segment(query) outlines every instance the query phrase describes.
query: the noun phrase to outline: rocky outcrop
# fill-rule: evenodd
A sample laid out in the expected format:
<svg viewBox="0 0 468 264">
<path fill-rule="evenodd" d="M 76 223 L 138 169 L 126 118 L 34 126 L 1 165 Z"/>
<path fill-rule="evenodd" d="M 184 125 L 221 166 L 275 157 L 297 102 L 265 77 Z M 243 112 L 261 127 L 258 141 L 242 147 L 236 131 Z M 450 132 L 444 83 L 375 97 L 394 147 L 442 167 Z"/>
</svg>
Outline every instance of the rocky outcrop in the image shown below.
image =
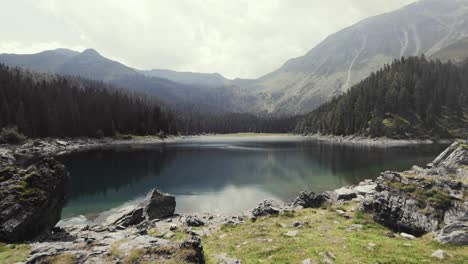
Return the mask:
<svg viewBox="0 0 468 264">
<path fill-rule="evenodd" d="M 0 170 L 1 170 L 6 167 L 9 166 L 13 165 L 15 163 L 15 159 L 12 153 L 12 152 L 7 149 L 0 148 Z"/>
<path fill-rule="evenodd" d="M 460 143 L 454 143 L 425 168 L 414 167 L 409 171 L 401 172 L 384 172 L 375 181 L 376 185 L 375 192 L 368 196 L 362 201 L 362 209 L 372 214 L 375 221 L 395 230 L 409 233 L 415 235 L 421 235 L 439 230 L 442 224 L 450 226 L 454 223 L 459 223 L 461 218 L 465 216 L 467 209 L 466 198 L 468 194 L 468 187 L 465 180 L 464 170 L 468 162 L 468 150 Z M 440 241 L 446 241 L 450 240 L 457 241 L 458 233 L 453 236 L 457 237 L 453 239 L 446 237 L 453 228 L 449 228 L 444 232 L 440 234 Z M 460 227 L 459 224 L 453 227 Z"/>
<path fill-rule="evenodd" d="M 65 193 L 64 189 L 68 173 L 64 166 L 51 158 L 47 158 L 25 169 L 21 169 L 14 166 L 7 167 L 0 171 L 0 241 L 15 242 L 33 239 L 39 235 L 53 228 L 60 219 L 61 212 L 64 201 Z"/>
</svg>

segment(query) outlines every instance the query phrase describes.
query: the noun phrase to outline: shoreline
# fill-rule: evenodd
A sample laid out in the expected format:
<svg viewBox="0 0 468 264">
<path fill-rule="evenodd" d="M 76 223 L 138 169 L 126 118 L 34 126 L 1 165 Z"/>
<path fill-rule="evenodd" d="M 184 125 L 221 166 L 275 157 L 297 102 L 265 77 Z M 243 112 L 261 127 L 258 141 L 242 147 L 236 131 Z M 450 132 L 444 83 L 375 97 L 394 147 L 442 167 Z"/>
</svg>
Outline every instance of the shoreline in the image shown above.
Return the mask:
<svg viewBox="0 0 468 264">
<path fill-rule="evenodd" d="M 322 142 L 327 142 L 332 144 L 351 145 L 358 146 L 381 147 L 399 147 L 419 145 L 444 144 L 448 145 L 454 142 L 456 139 L 441 139 L 436 141 L 428 139 L 393 139 L 385 137 L 373 138 L 355 135 L 345 136 L 330 135 L 314 134 L 310 135 L 306 135 L 303 137 L 307 138 Z"/>
</svg>

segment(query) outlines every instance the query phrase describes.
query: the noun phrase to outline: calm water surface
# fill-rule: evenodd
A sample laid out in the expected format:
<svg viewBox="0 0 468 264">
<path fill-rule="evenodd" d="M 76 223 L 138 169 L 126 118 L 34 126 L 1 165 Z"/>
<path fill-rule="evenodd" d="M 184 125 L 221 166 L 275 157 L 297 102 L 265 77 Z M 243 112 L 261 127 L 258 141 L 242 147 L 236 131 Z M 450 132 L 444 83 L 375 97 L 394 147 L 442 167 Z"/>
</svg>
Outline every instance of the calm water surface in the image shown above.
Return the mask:
<svg viewBox="0 0 468 264">
<path fill-rule="evenodd" d="M 71 171 L 71 179 L 68 186 L 68 199 L 62 215 L 64 219 L 80 216 L 81 219 L 91 219 L 100 213 L 126 205 L 139 203 L 150 189 L 156 188 L 176 196 L 177 206 L 176 211 L 181 213 L 204 212 L 233 214 L 255 207 L 262 199 L 271 198 L 288 201 L 294 198 L 301 190 L 310 190 L 319 192 L 357 183 L 362 180 L 377 177 L 379 172 L 386 170 L 406 170 L 414 164 L 423 165 L 434 159 L 445 146 L 419 146 L 400 148 L 376 148 L 357 146 L 332 145 L 298 137 L 202 137 L 190 138 L 177 143 L 158 145 L 134 146 L 123 146 L 72 154 L 60 158 Z"/>
</svg>

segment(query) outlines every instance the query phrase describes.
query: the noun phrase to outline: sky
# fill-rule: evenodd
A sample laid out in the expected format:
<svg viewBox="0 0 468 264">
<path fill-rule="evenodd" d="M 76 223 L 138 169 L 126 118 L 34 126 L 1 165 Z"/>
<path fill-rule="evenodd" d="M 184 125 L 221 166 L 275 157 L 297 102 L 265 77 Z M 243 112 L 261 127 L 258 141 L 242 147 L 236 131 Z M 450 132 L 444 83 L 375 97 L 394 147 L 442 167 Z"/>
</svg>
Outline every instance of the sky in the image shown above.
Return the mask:
<svg viewBox="0 0 468 264">
<path fill-rule="evenodd" d="M 395 10 L 416 0 L 234 0 L 50 0 L 0 0 L 0 53 L 34 53 L 49 49 L 66 48 L 81 51 L 87 48 L 95 49 L 104 56 L 139 69 L 169 69 L 173 70 L 211 73 L 218 72 L 229 78 L 257 78 L 278 68 L 289 59 L 303 55 L 329 35 L 343 28 L 351 25 L 365 18 Z"/>
</svg>

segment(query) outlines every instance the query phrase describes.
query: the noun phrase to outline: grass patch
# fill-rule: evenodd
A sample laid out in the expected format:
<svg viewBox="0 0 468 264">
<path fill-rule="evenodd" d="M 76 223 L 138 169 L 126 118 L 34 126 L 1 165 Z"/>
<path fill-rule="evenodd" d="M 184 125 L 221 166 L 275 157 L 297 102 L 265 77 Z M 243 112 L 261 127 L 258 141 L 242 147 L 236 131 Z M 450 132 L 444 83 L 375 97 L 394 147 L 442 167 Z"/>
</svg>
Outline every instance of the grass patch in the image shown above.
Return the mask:
<svg viewBox="0 0 468 264">
<path fill-rule="evenodd" d="M 73 264 L 78 263 L 78 259 L 75 255 L 69 254 L 63 254 L 61 255 L 55 256 L 46 258 L 46 262 L 44 263 L 57 264 Z"/>
<path fill-rule="evenodd" d="M 4 244 L 0 243 L 0 264 L 9 264 L 19 262 L 25 262 L 31 250 L 30 246 L 25 244 Z"/>
<path fill-rule="evenodd" d="M 330 210 L 304 210 L 296 211 L 294 218 L 284 218 L 280 217 L 268 218 L 260 218 L 255 222 L 249 222 L 218 231 L 203 239 L 205 255 L 209 264 L 217 263 L 217 255 L 225 253 L 230 257 L 240 259 L 245 263 L 302 263 L 303 259 L 311 258 L 319 263 L 324 259 L 319 253 L 332 252 L 337 258 L 333 263 L 432 263 L 436 260 L 430 256 L 434 251 L 441 249 L 454 256 L 440 263 L 464 263 L 468 256 L 468 247 L 440 245 L 432 241 L 431 237 L 427 236 L 411 241 L 400 238 L 390 238 L 386 235 L 390 230 L 378 224 L 374 223 L 371 216 L 360 212 L 355 212 L 353 219 L 347 219 Z M 303 229 L 297 229 L 292 226 L 295 221 L 310 222 Z M 363 230 L 348 231 L 348 227 L 354 224 L 363 224 Z M 290 237 L 283 235 L 291 230 L 299 231 L 295 237 Z M 350 213 L 351 206 L 357 207 L 357 204 L 351 204 L 341 207 Z M 371 242 L 377 245 L 372 248 L 368 247 Z"/>
</svg>

